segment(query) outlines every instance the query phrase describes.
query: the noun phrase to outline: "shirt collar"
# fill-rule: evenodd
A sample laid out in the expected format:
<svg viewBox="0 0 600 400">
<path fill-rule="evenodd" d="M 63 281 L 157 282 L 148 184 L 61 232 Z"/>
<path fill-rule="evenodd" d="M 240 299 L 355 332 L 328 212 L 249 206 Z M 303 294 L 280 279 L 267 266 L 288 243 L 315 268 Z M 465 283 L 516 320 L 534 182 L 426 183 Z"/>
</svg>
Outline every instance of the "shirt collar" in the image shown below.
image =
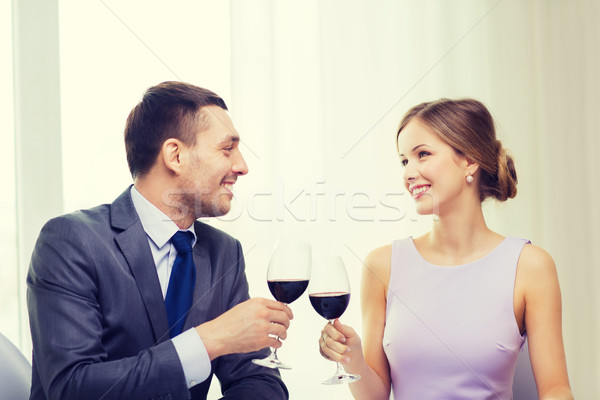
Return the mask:
<svg viewBox="0 0 600 400">
<path fill-rule="evenodd" d="M 197 239 L 194 229 L 194 223 L 187 229 L 181 229 L 165 214 L 149 201 L 132 185 L 130 192 L 133 204 L 136 211 L 139 216 L 140 220 L 145 232 L 158 248 L 162 248 L 171 238 L 179 230 L 191 232 L 194 236 L 192 247 L 195 245 Z"/>
</svg>

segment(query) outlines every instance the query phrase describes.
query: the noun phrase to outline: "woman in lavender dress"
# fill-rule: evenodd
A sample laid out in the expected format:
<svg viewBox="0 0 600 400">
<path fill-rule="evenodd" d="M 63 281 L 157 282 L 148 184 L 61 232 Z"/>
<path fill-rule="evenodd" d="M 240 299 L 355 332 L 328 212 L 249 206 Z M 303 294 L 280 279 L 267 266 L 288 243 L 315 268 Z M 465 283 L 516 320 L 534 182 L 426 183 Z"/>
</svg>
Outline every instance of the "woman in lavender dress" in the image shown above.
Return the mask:
<svg viewBox="0 0 600 400">
<path fill-rule="evenodd" d="M 567 373 L 562 334 L 560 290 L 555 265 L 548 253 L 524 239 L 503 236 L 489 229 L 484 219 L 481 203 L 488 198 L 504 201 L 515 196 L 517 179 L 513 161 L 496 138 L 493 119 L 483 104 L 473 99 L 450 100 L 443 99 L 414 106 L 404 117 L 398 130 L 397 144 L 404 171 L 404 185 L 412 196 L 418 213 L 435 215 L 432 230 L 420 237 L 399 240 L 372 251 L 364 262 L 361 289 L 363 328 L 362 341 L 353 328 L 336 321 L 323 329 L 319 342 L 322 356 L 343 363 L 348 372 L 361 375 L 361 379 L 349 385 L 355 399 L 389 399 L 392 389 L 396 400 L 512 399 L 512 384 L 517 355 L 528 338 L 532 366 L 540 399 L 572 399 Z"/>
</svg>

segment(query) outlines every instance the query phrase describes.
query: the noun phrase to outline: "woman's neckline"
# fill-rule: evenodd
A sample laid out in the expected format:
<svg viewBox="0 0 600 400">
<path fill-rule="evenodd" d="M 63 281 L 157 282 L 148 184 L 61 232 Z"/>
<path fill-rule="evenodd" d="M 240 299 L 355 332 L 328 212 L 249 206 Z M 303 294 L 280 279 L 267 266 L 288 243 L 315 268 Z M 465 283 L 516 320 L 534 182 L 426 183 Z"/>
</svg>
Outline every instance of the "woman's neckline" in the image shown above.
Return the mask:
<svg viewBox="0 0 600 400">
<path fill-rule="evenodd" d="M 420 252 L 415 245 L 414 239 L 411 235 L 409 238 L 413 250 L 423 262 L 430 266 L 438 268 L 444 268 L 448 269 L 465 267 L 482 262 L 498 251 L 505 243 L 509 238 L 509 236 L 504 237 L 502 241 L 495 247 L 490 251 L 478 259 L 465 263 L 461 264 L 451 265 L 445 265 L 435 264 L 427 260 Z"/>
</svg>

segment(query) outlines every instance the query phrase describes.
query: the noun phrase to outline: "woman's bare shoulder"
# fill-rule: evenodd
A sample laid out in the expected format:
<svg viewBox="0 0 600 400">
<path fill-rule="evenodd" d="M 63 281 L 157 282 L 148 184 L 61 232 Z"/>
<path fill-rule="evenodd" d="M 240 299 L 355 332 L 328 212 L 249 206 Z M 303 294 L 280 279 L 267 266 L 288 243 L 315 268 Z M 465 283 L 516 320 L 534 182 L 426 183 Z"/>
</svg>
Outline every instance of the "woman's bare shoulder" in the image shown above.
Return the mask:
<svg viewBox="0 0 600 400">
<path fill-rule="evenodd" d="M 525 294 L 533 295 L 538 298 L 542 291 L 559 291 L 558 284 L 558 276 L 556 267 L 554 261 L 548 252 L 542 248 L 531 244 L 526 244 L 523 249 L 519 258 L 517 270 L 517 282 L 519 287 L 523 289 Z"/>
<path fill-rule="evenodd" d="M 382 246 L 381 246 L 374 249 L 369 252 L 366 257 L 363 266 L 363 277 L 367 279 L 370 278 L 376 278 L 376 280 L 382 283 L 386 286 L 389 281 L 390 270 L 392 249 L 392 244 L 387 244 Z"/>
<path fill-rule="evenodd" d="M 391 259 L 392 248 L 392 244 L 390 243 L 376 248 L 372 250 L 368 253 L 366 257 L 366 261 L 369 261 L 375 264 L 381 265 L 387 263 L 388 265 Z"/>
<path fill-rule="evenodd" d="M 548 252 L 540 247 L 529 243 L 524 246 L 519 259 L 518 266 L 520 271 L 529 274 L 550 273 L 554 273 L 556 269 L 554 261 Z"/>
</svg>

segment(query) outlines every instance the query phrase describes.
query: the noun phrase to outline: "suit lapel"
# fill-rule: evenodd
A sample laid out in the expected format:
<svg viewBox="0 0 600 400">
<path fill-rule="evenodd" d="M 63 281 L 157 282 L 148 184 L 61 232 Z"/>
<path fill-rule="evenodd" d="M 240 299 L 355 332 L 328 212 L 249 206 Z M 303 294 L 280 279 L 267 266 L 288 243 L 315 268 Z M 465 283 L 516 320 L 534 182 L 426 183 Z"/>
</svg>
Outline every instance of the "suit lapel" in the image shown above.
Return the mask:
<svg viewBox="0 0 600 400">
<path fill-rule="evenodd" d="M 147 237 L 131 200 L 129 188 L 111 205 L 111 222 L 113 227 L 123 230 L 116 237 L 116 241 L 128 264 L 136 282 L 152 325 L 156 341 L 161 342 L 169 339 L 168 328 L 168 321 L 163 297 Z"/>
<path fill-rule="evenodd" d="M 202 237 L 200 234 L 198 241 L 194 247 L 194 261 L 196 269 L 196 283 L 195 285 L 192 306 L 184 324 L 184 330 L 188 329 L 206 321 L 208 309 L 210 305 L 210 293 L 212 278 L 212 266 L 206 242 L 202 241 Z M 196 227 L 196 233 L 200 232 Z"/>
</svg>

